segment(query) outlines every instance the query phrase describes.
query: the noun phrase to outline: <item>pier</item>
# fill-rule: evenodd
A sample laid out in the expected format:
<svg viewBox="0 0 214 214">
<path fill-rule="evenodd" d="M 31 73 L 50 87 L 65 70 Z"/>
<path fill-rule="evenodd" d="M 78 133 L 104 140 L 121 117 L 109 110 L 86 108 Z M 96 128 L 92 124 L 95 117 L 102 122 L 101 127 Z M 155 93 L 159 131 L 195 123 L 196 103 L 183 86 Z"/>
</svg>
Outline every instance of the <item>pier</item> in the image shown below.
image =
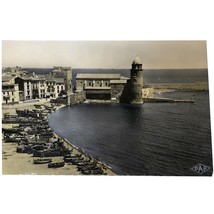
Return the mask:
<svg viewBox="0 0 214 214">
<path fill-rule="evenodd" d="M 177 99 L 165 98 L 144 98 L 144 102 L 147 103 L 194 103 L 194 100 L 181 100 Z"/>
</svg>

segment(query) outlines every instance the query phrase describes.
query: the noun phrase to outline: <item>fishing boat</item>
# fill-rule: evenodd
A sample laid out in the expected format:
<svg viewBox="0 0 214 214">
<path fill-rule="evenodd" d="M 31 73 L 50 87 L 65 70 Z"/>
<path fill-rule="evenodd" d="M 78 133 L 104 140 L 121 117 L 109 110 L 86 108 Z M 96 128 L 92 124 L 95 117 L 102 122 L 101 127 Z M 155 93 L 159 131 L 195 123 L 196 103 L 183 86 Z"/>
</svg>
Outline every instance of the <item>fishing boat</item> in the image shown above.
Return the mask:
<svg viewBox="0 0 214 214">
<path fill-rule="evenodd" d="M 50 163 L 48 164 L 48 168 L 56 168 L 63 167 L 65 164 L 64 160 L 63 162 L 58 162 Z"/>
<path fill-rule="evenodd" d="M 38 109 L 42 109 L 42 106 L 38 104 L 34 104 L 34 107 Z"/>
<path fill-rule="evenodd" d="M 44 164 L 52 162 L 52 159 L 34 159 L 33 162 L 35 164 Z"/>
<path fill-rule="evenodd" d="M 22 131 L 22 129 L 20 128 L 2 128 L 2 132 L 5 133 L 18 133 Z"/>
</svg>

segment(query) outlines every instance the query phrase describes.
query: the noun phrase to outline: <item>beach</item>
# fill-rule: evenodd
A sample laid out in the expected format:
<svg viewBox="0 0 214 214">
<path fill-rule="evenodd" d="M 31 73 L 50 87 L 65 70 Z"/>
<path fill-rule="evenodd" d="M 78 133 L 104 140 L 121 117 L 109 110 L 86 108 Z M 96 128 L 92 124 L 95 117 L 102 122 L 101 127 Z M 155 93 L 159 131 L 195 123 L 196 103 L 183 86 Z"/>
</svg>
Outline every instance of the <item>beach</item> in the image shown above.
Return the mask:
<svg viewBox="0 0 214 214">
<path fill-rule="evenodd" d="M 5 175 L 63 175 L 83 175 L 79 170 L 78 172 L 77 166 L 70 163 L 65 163 L 64 167 L 56 168 L 48 168 L 47 164 L 34 164 L 33 162 L 35 158 L 32 154 L 21 153 L 17 153 L 17 143 L 6 142 L 2 138 L 2 174 Z M 30 110 L 35 109 L 35 104 L 40 104 L 38 105 L 44 104 L 48 106 L 52 106 L 51 105 L 49 100 L 41 100 L 34 102 L 22 103 L 11 105 L 2 105 L 2 115 L 7 114 L 13 115 L 16 113 L 16 109 L 21 110 L 26 109 Z M 65 148 L 72 151 L 73 154 L 77 155 L 82 152 L 65 139 L 63 139 L 55 134 L 54 134 L 56 138 L 62 140 Z M 51 157 L 52 162 L 63 162 L 63 156 L 58 156 L 56 157 Z M 108 168 L 105 168 L 104 171 L 106 175 L 116 175 L 113 171 Z M 13 128 L 11 127 L 18 124 L 2 124 L 2 128 Z M 65 105 L 61 105 L 56 108 L 59 109 Z"/>
</svg>

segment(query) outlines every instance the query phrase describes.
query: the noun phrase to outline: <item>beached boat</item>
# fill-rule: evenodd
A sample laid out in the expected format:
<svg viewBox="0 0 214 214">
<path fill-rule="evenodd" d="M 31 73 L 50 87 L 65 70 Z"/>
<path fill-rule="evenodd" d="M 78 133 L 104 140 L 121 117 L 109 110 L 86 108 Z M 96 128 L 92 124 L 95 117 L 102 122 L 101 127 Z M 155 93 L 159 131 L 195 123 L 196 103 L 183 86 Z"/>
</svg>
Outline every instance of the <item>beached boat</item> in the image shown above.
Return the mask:
<svg viewBox="0 0 214 214">
<path fill-rule="evenodd" d="M 24 153 L 25 152 L 25 148 L 24 145 L 20 145 L 19 147 L 18 145 L 16 152 L 19 153 Z"/>
<path fill-rule="evenodd" d="M 42 109 L 42 106 L 38 104 L 34 104 L 34 107 L 38 109 Z"/>
<path fill-rule="evenodd" d="M 35 164 L 44 164 L 52 162 L 52 159 L 34 159 L 33 162 Z"/>
<path fill-rule="evenodd" d="M 2 128 L 2 133 L 18 133 L 22 131 L 22 129 L 18 128 Z"/>
<path fill-rule="evenodd" d="M 16 143 L 27 142 L 28 141 L 26 137 L 19 136 L 15 137 L 17 136 L 5 136 L 4 139 L 5 142 L 12 142 Z"/>
<path fill-rule="evenodd" d="M 16 108 L 16 113 L 17 113 L 19 117 L 28 117 L 37 118 L 41 117 L 40 114 L 40 112 L 31 111 L 27 109 L 21 110 L 17 110 Z"/>
<path fill-rule="evenodd" d="M 72 158 L 68 159 L 64 159 L 64 160 L 66 163 L 70 163 L 74 165 L 77 165 L 81 160 L 77 158 L 74 159 Z"/>
<path fill-rule="evenodd" d="M 63 154 L 63 152 L 59 150 L 51 150 L 47 149 L 49 150 L 33 150 L 33 157 L 49 157 L 62 156 Z"/>
<path fill-rule="evenodd" d="M 53 162 L 55 163 L 50 163 L 48 164 L 48 168 L 56 168 L 63 167 L 65 164 L 65 162 Z"/>
<path fill-rule="evenodd" d="M 73 164 L 77 164 L 82 161 L 84 160 L 84 158 L 80 156 L 76 155 L 65 155 L 64 157 L 64 161 L 67 162 L 69 162 Z"/>
<path fill-rule="evenodd" d="M 102 169 L 97 169 L 93 170 L 88 170 L 82 171 L 82 174 L 85 175 L 103 175 L 104 173 Z"/>
</svg>

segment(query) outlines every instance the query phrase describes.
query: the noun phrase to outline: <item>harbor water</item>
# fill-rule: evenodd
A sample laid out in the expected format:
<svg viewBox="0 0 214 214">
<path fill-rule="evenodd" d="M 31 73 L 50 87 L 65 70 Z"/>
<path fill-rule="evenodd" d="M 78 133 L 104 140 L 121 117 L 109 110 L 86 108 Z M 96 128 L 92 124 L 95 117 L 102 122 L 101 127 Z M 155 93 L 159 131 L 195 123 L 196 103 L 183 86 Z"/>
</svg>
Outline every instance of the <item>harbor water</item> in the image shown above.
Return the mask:
<svg viewBox="0 0 214 214">
<path fill-rule="evenodd" d="M 87 153 L 94 157 L 99 157 L 119 175 L 196 175 L 201 175 L 190 169 L 198 164 L 203 164 L 211 168 L 202 175 L 212 175 L 212 158 L 211 135 L 210 121 L 209 92 L 175 92 L 173 93 L 165 93 L 163 96 L 180 99 L 194 99 L 195 103 L 145 103 L 142 105 L 132 105 L 104 103 L 99 103 L 78 104 L 71 106 L 62 108 L 52 114 L 49 119 L 49 123 L 52 129 L 59 135 L 67 139 L 76 146 L 83 149 Z"/>
</svg>

